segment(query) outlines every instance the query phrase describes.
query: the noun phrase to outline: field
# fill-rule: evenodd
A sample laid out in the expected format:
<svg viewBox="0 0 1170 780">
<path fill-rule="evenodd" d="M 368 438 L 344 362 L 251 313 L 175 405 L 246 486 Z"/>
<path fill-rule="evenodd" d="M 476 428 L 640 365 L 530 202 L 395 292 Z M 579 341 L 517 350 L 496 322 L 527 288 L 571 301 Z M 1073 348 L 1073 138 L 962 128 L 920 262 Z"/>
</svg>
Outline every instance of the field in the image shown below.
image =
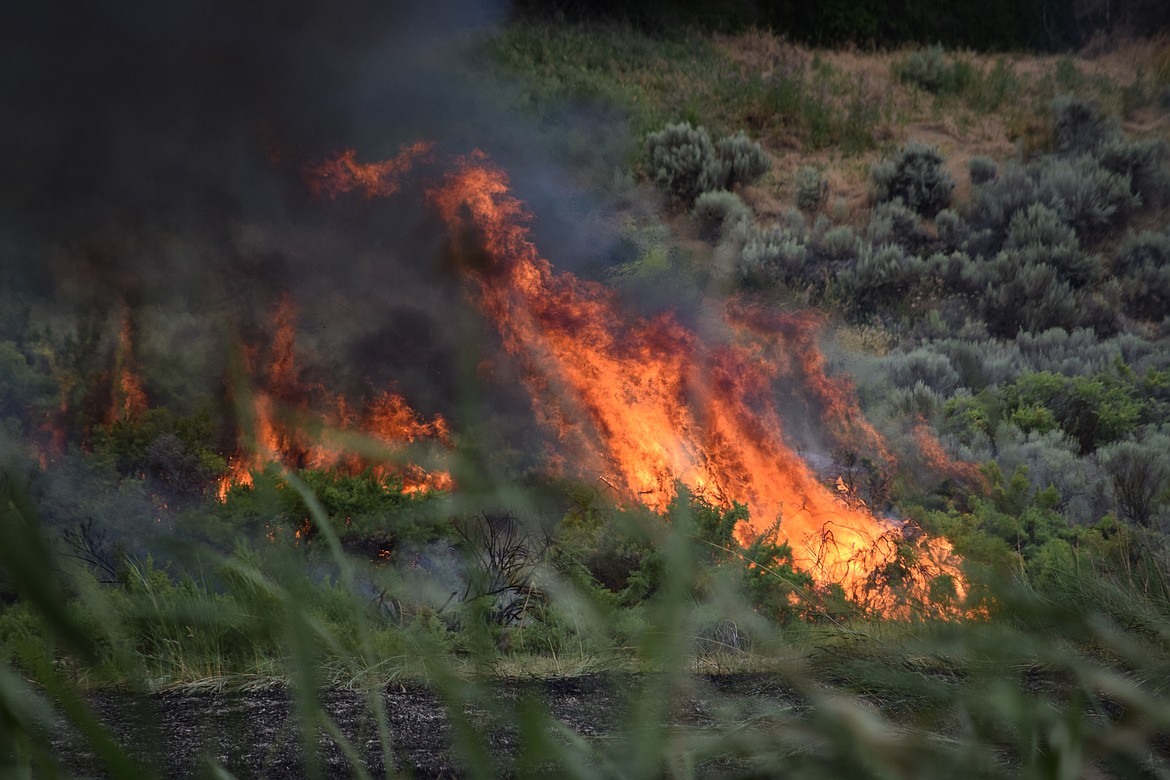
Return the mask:
<svg viewBox="0 0 1170 780">
<path fill-rule="evenodd" d="M 164 20 L 103 17 L 139 66 L 127 72 L 97 43 L 45 23 L 22 49 L 36 75 L 3 98 L 13 117 L 0 167 L 20 174 L 0 200 L 0 496 L 0 769 L 15 776 L 425 776 L 1166 777 L 1170 765 L 1170 40 L 1098 39 L 1075 53 L 983 53 L 932 46 L 811 48 L 765 31 L 652 30 L 625 23 L 478 19 L 456 29 L 389 10 L 372 22 L 295 16 L 275 28 L 239 10 L 229 23 L 197 15 L 153 39 L 140 31 Z M 39 35 L 77 53 L 78 70 L 33 53 Z"/>
</svg>

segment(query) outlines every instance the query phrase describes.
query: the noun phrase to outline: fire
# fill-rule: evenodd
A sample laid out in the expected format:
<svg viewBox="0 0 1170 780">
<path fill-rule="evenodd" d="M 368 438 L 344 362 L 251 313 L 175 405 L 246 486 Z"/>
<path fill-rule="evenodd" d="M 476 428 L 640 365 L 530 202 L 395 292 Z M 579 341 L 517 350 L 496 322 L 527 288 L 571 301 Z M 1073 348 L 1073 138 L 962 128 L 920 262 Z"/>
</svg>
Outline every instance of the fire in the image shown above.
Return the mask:
<svg viewBox="0 0 1170 780">
<path fill-rule="evenodd" d="M 737 531 L 744 542 L 769 529 L 778 516 L 797 565 L 823 584 L 839 584 L 856 602 L 891 616 L 909 615 L 909 600 L 926 605 L 932 580 L 949 575 L 961 602 L 965 587 L 950 545 L 941 539 L 907 538 L 892 523 L 878 519 L 862 503 L 846 501 L 820 482 L 807 463 L 786 444 L 775 398 L 778 381 L 795 377 L 808 386 L 834 436 L 858 438 L 881 457 L 890 459 L 880 435 L 862 418 L 848 383 L 828 377 L 816 341 L 818 321 L 813 316 L 764 313 L 736 304 L 724 313 L 731 336 L 726 343 L 710 347 L 669 313 L 650 318 L 628 317 L 611 289 L 554 269 L 537 251 L 526 226 L 529 216 L 522 203 L 510 194 L 506 175 L 477 153 L 460 161 L 427 195 L 457 238 L 471 236 L 486 255 L 486 263 L 466 270 L 477 287 L 477 304 L 500 331 L 505 349 L 524 365 L 536 415 L 579 460 L 605 470 L 604 480 L 658 512 L 668 507 L 679 483 L 718 505 L 746 504 L 752 520 Z"/>
<path fill-rule="evenodd" d="M 431 441 L 448 450 L 453 446 L 447 422 L 439 415 L 429 422 L 419 417 L 399 394 L 383 392 L 368 403 L 363 415 L 355 414 L 344 397 L 332 394 L 321 386 L 303 386 L 295 360 L 295 306 L 287 296 L 280 301 L 272 318 L 273 334 L 261 386 L 253 391 L 246 410 L 251 418 L 250 437 L 231 458 L 216 492 L 222 502 L 232 487 L 252 485 L 252 472 L 270 463 L 280 463 L 290 468 L 335 469 L 358 473 L 369 469 L 377 479 L 398 479 L 405 494 L 452 489 L 453 481 L 445 471 L 430 472 L 413 463 L 387 465 L 351 454 L 341 439 L 356 434 L 383 444 L 392 449 L 417 441 Z M 307 429 L 322 429 L 321 436 L 311 436 Z"/>
<path fill-rule="evenodd" d="M 340 194 L 357 189 L 364 191 L 366 197 L 387 196 L 399 191 L 399 178 L 410 169 L 416 160 L 423 157 L 433 148 L 434 143 L 418 142 L 412 145 L 403 147 L 397 156 L 389 160 L 373 163 L 357 163 L 355 150 L 348 149 L 335 158 L 307 167 L 303 173 L 311 193 L 315 196 L 327 195 L 333 199 Z"/>
<path fill-rule="evenodd" d="M 128 309 L 123 314 L 116 347 L 114 372 L 116 380 L 108 421 L 112 423 L 116 421 L 134 419 L 142 416 L 148 410 L 148 403 L 141 379 L 138 375 L 133 345 L 133 330 Z"/>
<path fill-rule="evenodd" d="M 956 480 L 969 487 L 987 488 L 986 480 L 976 463 L 952 460 L 936 437 L 923 420 L 919 420 L 914 426 L 913 435 L 918 451 L 925 463 L 934 471 Z"/>
</svg>

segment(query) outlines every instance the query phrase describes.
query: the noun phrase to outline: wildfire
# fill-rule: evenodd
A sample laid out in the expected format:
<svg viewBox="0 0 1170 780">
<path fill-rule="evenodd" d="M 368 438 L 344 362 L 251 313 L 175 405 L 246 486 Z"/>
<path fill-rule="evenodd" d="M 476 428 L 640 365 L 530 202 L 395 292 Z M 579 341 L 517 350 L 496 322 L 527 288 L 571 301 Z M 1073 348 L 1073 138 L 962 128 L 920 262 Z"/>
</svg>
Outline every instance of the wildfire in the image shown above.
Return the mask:
<svg viewBox="0 0 1170 780">
<path fill-rule="evenodd" d="M 931 469 L 968 486 L 986 488 L 986 480 L 976 463 L 952 460 L 945 452 L 942 445 L 923 420 L 914 425 L 913 436 L 919 453 L 923 460 Z"/>
<path fill-rule="evenodd" d="M 399 191 L 399 178 L 410 169 L 416 160 L 424 156 L 433 148 L 434 144 L 429 142 L 419 142 L 402 148 L 396 157 L 381 162 L 360 164 L 356 160 L 356 150 L 348 149 L 335 158 L 307 167 L 304 175 L 311 193 L 315 196 L 327 195 L 332 198 L 355 189 L 364 191 L 366 197 L 387 196 Z"/>
<path fill-rule="evenodd" d="M 232 458 L 216 492 L 223 501 L 232 487 L 252 485 L 252 472 L 270 463 L 281 463 L 291 468 L 336 469 L 357 473 L 368 470 L 381 479 L 397 478 L 406 494 L 453 488 L 451 476 L 443 471 L 430 472 L 413 463 L 387 465 L 351 454 L 343 439 L 355 434 L 393 448 L 417 441 L 431 441 L 449 450 L 452 446 L 448 425 L 440 415 L 428 422 L 419 417 L 399 394 L 383 392 L 368 403 L 363 415 L 355 414 L 344 397 L 330 393 L 323 387 L 302 385 L 295 360 L 295 306 L 287 296 L 280 301 L 272 319 L 273 335 L 261 387 L 253 391 L 246 410 L 251 419 L 245 428 L 250 430 L 250 441 L 244 442 Z M 318 437 L 308 433 L 315 428 L 323 431 Z"/>
<path fill-rule="evenodd" d="M 143 415 L 148 410 L 148 401 L 137 369 L 133 345 L 133 330 L 128 309 L 123 314 L 116 347 L 114 372 L 116 380 L 108 421 L 112 423 L 116 421 L 134 419 Z"/>
<path fill-rule="evenodd" d="M 778 380 L 796 378 L 810 388 L 829 430 L 840 437 L 859 438 L 882 458 L 890 459 L 880 435 L 861 417 L 849 384 L 828 377 L 816 340 L 818 321 L 811 316 L 764 313 L 734 304 L 724 314 L 733 338 L 710 347 L 669 313 L 645 319 L 626 316 L 611 289 L 558 271 L 537 252 L 526 226 L 529 216 L 521 202 L 510 194 L 506 175 L 477 152 L 461 161 L 427 194 L 457 239 L 472 235 L 487 261 L 467 271 L 477 288 L 477 303 L 501 333 L 505 349 L 523 363 L 535 413 L 578 458 L 604 469 L 606 481 L 654 510 L 666 510 L 680 482 L 717 505 L 746 504 L 752 520 L 737 530 L 743 542 L 770 528 L 778 516 L 797 565 L 823 584 L 838 583 L 855 601 L 891 616 L 909 615 L 909 602 L 927 603 L 932 581 L 943 574 L 953 580 L 958 602 L 964 597 L 964 583 L 949 544 L 942 539 L 906 538 L 892 523 L 876 518 L 863 503 L 847 501 L 819 481 L 808 464 L 786 444 L 775 399 Z"/>
</svg>

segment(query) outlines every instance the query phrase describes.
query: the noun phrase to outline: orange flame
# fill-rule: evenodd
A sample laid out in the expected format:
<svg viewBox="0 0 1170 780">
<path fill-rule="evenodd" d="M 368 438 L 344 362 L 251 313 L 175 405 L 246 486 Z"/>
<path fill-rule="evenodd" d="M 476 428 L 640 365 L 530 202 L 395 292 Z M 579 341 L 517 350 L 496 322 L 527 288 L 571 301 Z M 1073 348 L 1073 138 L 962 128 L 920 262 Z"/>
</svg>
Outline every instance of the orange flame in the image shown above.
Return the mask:
<svg viewBox="0 0 1170 780">
<path fill-rule="evenodd" d="M 366 197 L 387 196 L 398 192 L 400 177 L 408 171 L 417 159 L 423 157 L 433 148 L 434 144 L 429 142 L 418 142 L 412 145 L 403 147 L 397 156 L 387 161 L 363 164 L 356 162 L 356 150 L 348 149 L 332 160 L 327 160 L 307 167 L 303 173 L 311 193 L 315 196 L 327 195 L 331 198 L 356 189 L 364 191 Z"/>
<path fill-rule="evenodd" d="M 924 421 L 920 420 L 914 426 L 913 435 L 919 454 L 928 467 L 971 488 L 987 488 L 987 482 L 978 465 L 970 462 L 953 460 L 946 452 L 941 443 Z"/>
<path fill-rule="evenodd" d="M 818 481 L 807 464 L 786 445 L 772 393 L 783 364 L 769 358 L 758 338 L 709 349 L 671 315 L 629 320 L 610 290 L 567 273 L 555 273 L 530 240 L 523 205 L 509 193 L 506 176 L 478 154 L 464 160 L 430 196 L 455 234 L 473 231 L 489 257 L 491 267 L 476 273 L 483 309 L 499 328 L 506 348 L 525 363 L 538 417 L 593 461 L 615 472 L 613 482 L 654 510 L 665 510 L 679 482 L 723 506 L 743 502 L 751 512 L 750 526 L 738 529 L 742 541 L 765 531 L 778 516 L 797 565 L 823 584 L 837 583 L 858 602 L 892 616 L 909 614 L 909 605 L 895 590 L 909 591 L 910 599 L 927 604 L 932 579 L 947 574 L 961 599 L 965 588 L 949 543 L 942 539 L 909 539 L 862 507 L 844 502 Z M 828 378 L 807 321 L 789 317 L 790 338 L 773 341 L 786 346 L 824 407 L 823 416 L 843 432 L 853 428 L 884 457 L 889 456 L 879 434 L 860 415 L 847 384 Z M 747 331 L 784 332 L 778 325 L 733 306 L 727 318 Z M 912 548 L 914 567 L 901 565 Z"/>
<path fill-rule="evenodd" d="M 115 354 L 115 373 L 117 380 L 109 414 L 109 422 L 134 419 L 144 415 L 148 408 L 147 398 L 142 386 L 142 381 L 137 372 L 133 346 L 133 331 L 129 312 L 125 311 L 123 316 Z"/>
<path fill-rule="evenodd" d="M 398 479 L 405 494 L 451 489 L 454 483 L 448 473 L 441 471 L 430 472 L 415 464 L 394 465 L 372 464 L 366 459 L 349 454 L 330 432 L 343 434 L 356 431 L 393 447 L 425 439 L 449 449 L 453 447 L 447 422 L 439 416 L 428 422 L 419 417 L 399 394 L 383 393 L 371 401 L 361 419 L 357 419 L 344 397 L 335 396 L 319 386 L 302 385 L 295 359 L 295 306 L 286 295 L 278 305 L 272 321 L 273 335 L 262 388 L 253 391 L 250 405 L 252 442 L 240 446 L 218 486 L 217 494 L 222 502 L 233 486 L 251 486 L 252 472 L 274 462 L 292 468 L 337 469 L 356 474 L 368 469 L 380 480 Z M 323 428 L 323 436 L 312 437 L 305 428 Z M 312 411 L 328 407 L 328 412 Z"/>
<path fill-rule="evenodd" d="M 848 383 L 828 377 L 815 342 L 816 320 L 806 315 L 765 315 L 732 305 L 725 314 L 736 338 L 732 343 L 710 348 L 669 313 L 648 319 L 627 317 L 610 289 L 565 272 L 557 273 L 535 248 L 525 224 L 530 218 L 522 203 L 510 194 L 506 175 L 478 152 L 461 161 L 427 194 L 457 239 L 472 235 L 488 260 L 467 271 L 478 285 L 480 307 L 499 329 L 505 349 L 524 364 L 536 414 L 576 456 L 609 472 L 603 479 L 658 512 L 667 509 L 679 482 L 719 506 L 743 503 L 750 509 L 751 523 L 736 530 L 746 542 L 782 518 L 780 529 L 792 547 L 795 563 L 822 584 L 839 584 L 858 603 L 893 617 L 909 616 L 912 601 L 940 614 L 954 614 L 957 608 L 932 604 L 928 596 L 934 578 L 948 576 L 961 602 L 965 589 L 956 558 L 946 540 L 908 537 L 858 503 L 849 504 L 819 482 L 806 462 L 786 445 L 774 399 L 777 379 L 798 372 L 822 408 L 821 414 L 838 436 L 858 435 L 881 456 L 890 459 L 880 436 L 861 416 Z"/>
</svg>

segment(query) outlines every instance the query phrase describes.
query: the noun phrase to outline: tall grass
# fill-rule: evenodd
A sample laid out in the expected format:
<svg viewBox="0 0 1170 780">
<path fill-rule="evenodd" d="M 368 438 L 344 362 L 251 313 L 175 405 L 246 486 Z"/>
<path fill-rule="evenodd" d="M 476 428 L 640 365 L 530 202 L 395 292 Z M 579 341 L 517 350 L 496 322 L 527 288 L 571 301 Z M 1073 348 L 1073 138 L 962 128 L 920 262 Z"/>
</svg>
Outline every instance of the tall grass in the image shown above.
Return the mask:
<svg viewBox="0 0 1170 780">
<path fill-rule="evenodd" d="M 221 593 L 189 581 L 176 583 L 148 563 L 133 564 L 124 587 L 101 586 L 64 566 L 37 525 L 35 513 L 10 480 L 5 486 L 0 557 L 23 603 L 4 612 L 6 665 L 0 669 L 1 759 L 12 771 L 51 775 L 60 770 L 50 735 L 52 718 L 63 717 L 84 736 L 105 772 L 114 777 L 147 777 L 163 760 L 119 740 L 87 704 L 86 687 L 116 685 L 142 696 L 164 687 L 253 687 L 264 673 L 292 692 L 307 776 L 322 776 L 321 739 L 326 735 L 339 745 L 355 776 L 362 776 L 369 754 L 352 743 L 323 705 L 322 690 L 343 685 L 360 690 L 376 728 L 375 750 L 386 768 L 396 765 L 395 739 L 386 710 L 385 684 L 405 676 L 423 681 L 439 694 L 451 725 L 452 752 L 467 776 L 492 777 L 504 771 L 536 776 L 697 776 L 742 772 L 779 776 L 936 777 L 943 771 L 966 777 L 1077 777 L 1100 770 L 1112 776 L 1153 776 L 1170 771 L 1167 738 L 1170 733 L 1170 609 L 1166 596 L 1166 562 L 1144 547 L 1125 555 L 1129 564 L 1082 559 L 1041 591 L 1019 579 L 990 581 L 992 613 L 985 619 L 951 623 L 841 621 L 781 624 L 754 610 L 732 578 L 710 579 L 687 514 L 651 531 L 665 574 L 634 632 L 621 627 L 621 608 L 602 603 L 552 569 L 543 573 L 551 604 L 609 643 L 594 665 L 625 690 L 606 739 L 587 738 L 565 726 L 539 696 L 500 697 L 492 670 L 526 671 L 521 658 L 503 659 L 486 624 L 468 613 L 458 648 L 443 632 L 405 631 L 373 610 L 319 503 L 294 476 L 289 481 L 310 507 L 337 574 L 336 584 L 313 583 L 296 560 L 242 553 L 220 560 Z M 491 740 L 501 730 L 514 735 L 514 751 L 503 755 Z M 31 629 L 23 640 L 12 628 L 15 610 Z M 709 631 L 714 624 L 736 627 L 731 642 Z M 731 693 L 721 693 L 719 679 L 736 681 Z M 734 674 L 729 678 L 707 678 L 711 670 Z"/>
</svg>

